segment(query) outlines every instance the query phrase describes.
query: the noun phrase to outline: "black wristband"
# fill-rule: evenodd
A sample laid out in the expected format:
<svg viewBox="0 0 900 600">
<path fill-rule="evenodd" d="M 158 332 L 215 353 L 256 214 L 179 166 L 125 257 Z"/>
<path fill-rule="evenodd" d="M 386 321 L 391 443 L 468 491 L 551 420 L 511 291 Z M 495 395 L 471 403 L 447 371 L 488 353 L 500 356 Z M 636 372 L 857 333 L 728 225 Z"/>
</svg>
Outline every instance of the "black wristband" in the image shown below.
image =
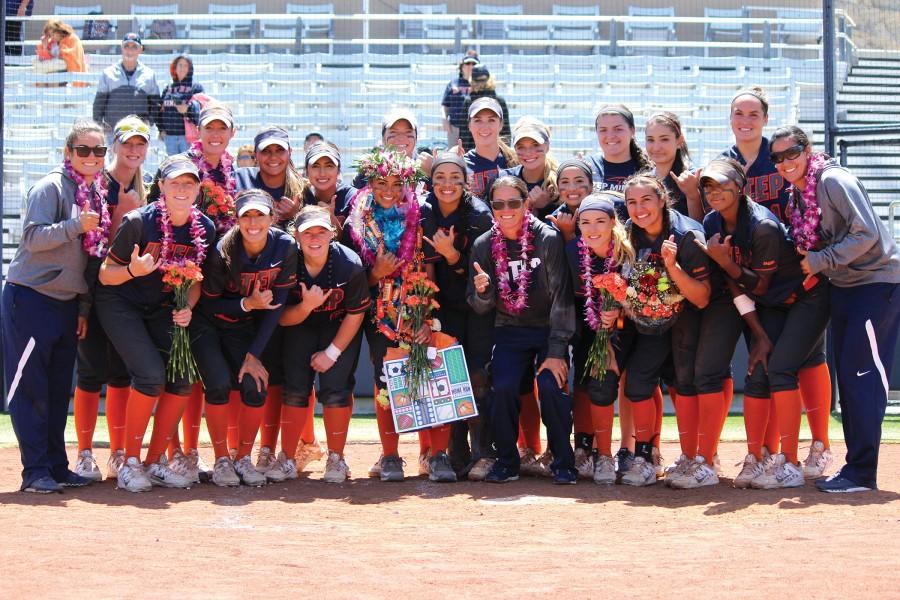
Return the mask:
<svg viewBox="0 0 900 600">
<path fill-rule="evenodd" d="M 130 267 L 130 263 L 126 265 L 126 269 L 131 278 L 135 278 L 136 276 L 131 272 Z"/>
<path fill-rule="evenodd" d="M 760 279 L 758 274 L 749 269 L 741 267 L 741 274 L 736 281 L 739 286 L 743 289 L 752 292 L 758 284 Z"/>
</svg>

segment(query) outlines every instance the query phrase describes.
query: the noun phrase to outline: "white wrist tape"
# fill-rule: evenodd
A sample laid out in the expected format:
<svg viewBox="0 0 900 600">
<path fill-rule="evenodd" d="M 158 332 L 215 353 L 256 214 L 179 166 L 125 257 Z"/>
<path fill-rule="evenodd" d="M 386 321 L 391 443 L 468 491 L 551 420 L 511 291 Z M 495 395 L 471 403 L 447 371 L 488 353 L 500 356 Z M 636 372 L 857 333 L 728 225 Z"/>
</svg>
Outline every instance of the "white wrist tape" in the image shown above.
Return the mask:
<svg viewBox="0 0 900 600">
<path fill-rule="evenodd" d="M 246 308 L 245 303 L 246 298 L 241 297 L 240 302 L 240 307 L 243 312 L 250 312 L 250 309 Z"/>
<path fill-rule="evenodd" d="M 755 302 L 751 298 L 744 294 L 743 294 L 734 298 L 733 302 L 738 311 L 741 316 L 755 311 Z"/>
<path fill-rule="evenodd" d="M 329 359 L 336 362 L 343 352 L 339 349 L 332 343 L 323 351 Z"/>
</svg>

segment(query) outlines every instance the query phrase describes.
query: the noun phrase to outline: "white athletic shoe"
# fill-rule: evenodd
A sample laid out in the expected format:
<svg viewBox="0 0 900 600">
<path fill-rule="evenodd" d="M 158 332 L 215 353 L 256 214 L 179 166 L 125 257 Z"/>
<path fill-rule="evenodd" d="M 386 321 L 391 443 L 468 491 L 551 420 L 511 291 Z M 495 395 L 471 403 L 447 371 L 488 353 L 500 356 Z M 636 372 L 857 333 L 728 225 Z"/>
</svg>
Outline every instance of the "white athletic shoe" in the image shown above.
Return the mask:
<svg viewBox="0 0 900 600">
<path fill-rule="evenodd" d="M 320 460 L 326 455 L 326 449 L 321 446 L 318 442 L 307 444 L 301 440 L 299 444 L 294 458 L 298 472 L 305 471 L 309 463 Z"/>
<path fill-rule="evenodd" d="M 670 484 L 671 487 L 677 489 L 692 489 L 700 487 L 716 485 L 719 483 L 719 479 L 715 472 L 714 468 L 704 460 L 703 456 L 697 455 L 689 468 L 684 473 L 681 477 L 673 480 Z"/>
<path fill-rule="evenodd" d="M 592 477 L 595 484 L 609 485 L 614 484 L 616 480 L 615 461 L 614 457 L 603 455 L 598 455 L 594 461 L 594 467 Z"/>
<path fill-rule="evenodd" d="M 259 448 L 255 469 L 261 473 L 266 473 L 273 468 L 277 459 L 276 455 L 272 452 L 270 448 L 266 446 L 263 446 Z"/>
<path fill-rule="evenodd" d="M 373 465 L 368 469 L 367 476 L 370 478 L 380 478 L 381 472 L 381 462 L 383 458 L 383 453 L 380 453 L 379 456 Z"/>
<path fill-rule="evenodd" d="M 578 448 L 574 450 L 575 462 L 575 467 L 578 473 L 578 477 L 582 479 L 592 479 L 594 476 L 594 457 L 592 453 L 582 448 Z"/>
<path fill-rule="evenodd" d="M 753 489 L 775 489 L 796 487 L 800 487 L 804 485 L 804 478 L 803 473 L 800 467 L 786 460 L 785 454 L 780 453 L 771 457 L 766 463 L 764 473 L 753 479 L 750 484 Z"/>
<path fill-rule="evenodd" d="M 693 466 L 693 460 L 684 454 L 681 454 L 675 462 L 665 468 L 664 483 L 666 486 L 670 486 L 672 482 L 684 475 L 689 468 Z"/>
<path fill-rule="evenodd" d="M 179 450 L 174 451 L 172 460 L 169 464 L 169 468 L 178 474 L 184 477 L 193 484 L 200 483 L 199 455 L 196 449 L 192 449 L 187 456 Z"/>
<path fill-rule="evenodd" d="M 538 477 L 552 477 L 550 466 L 553 461 L 553 456 L 549 449 L 538 457 L 534 458 L 533 450 L 527 449 L 523 458 L 520 459 L 520 473 Z"/>
<path fill-rule="evenodd" d="M 234 469 L 234 465 L 229 456 L 222 456 L 217 459 L 213 467 L 212 482 L 216 485 L 222 487 L 234 487 L 240 485 L 240 479 Z"/>
<path fill-rule="evenodd" d="M 137 457 L 129 457 L 117 471 L 117 488 L 132 492 L 141 492 L 150 491 L 152 487 L 152 483 L 145 473 L 144 466 Z"/>
<path fill-rule="evenodd" d="M 124 450 L 121 449 L 111 453 L 107 463 L 107 479 L 116 479 L 118 476 L 118 472 L 125 463 Z"/>
<path fill-rule="evenodd" d="M 281 482 L 290 479 L 298 479 L 298 473 L 294 459 L 288 458 L 283 451 L 278 453 L 277 457 L 273 465 L 265 474 L 266 479 L 271 482 Z M 260 465 L 258 461 L 257 468 Z"/>
<path fill-rule="evenodd" d="M 742 463 L 736 463 L 742 465 L 742 469 L 733 481 L 733 487 L 740 489 L 744 489 L 749 488 L 752 481 L 757 477 L 764 473 L 765 467 L 765 463 L 756 459 L 752 453 L 748 453 Z"/>
<path fill-rule="evenodd" d="M 324 481 L 330 483 L 344 483 L 351 475 L 349 467 L 343 458 L 337 452 L 329 451 L 323 478 Z"/>
<path fill-rule="evenodd" d="M 257 487 L 264 486 L 267 482 L 266 475 L 257 472 L 249 455 L 246 455 L 234 463 L 234 469 L 240 478 L 242 483 L 248 486 Z"/>
<path fill-rule="evenodd" d="M 89 448 L 80 452 L 73 471 L 78 475 L 92 481 L 98 482 L 102 480 L 102 474 Z"/>
<path fill-rule="evenodd" d="M 491 470 L 496 462 L 496 458 L 481 458 L 472 466 L 467 475 L 467 479 L 471 481 L 483 481 L 487 475 Z"/>
<path fill-rule="evenodd" d="M 424 454 L 420 454 L 418 458 L 418 474 L 421 476 L 429 476 L 431 472 L 429 463 L 431 458 L 431 454 L 430 450 Z"/>
<path fill-rule="evenodd" d="M 638 456 L 634 460 L 630 469 L 625 472 L 622 476 L 621 483 L 626 485 L 637 486 L 646 486 L 653 485 L 657 479 L 655 466 L 642 457 Z"/>
<path fill-rule="evenodd" d="M 533 450 L 529 448 L 519 448 L 520 462 L 520 474 L 535 475 L 535 465 L 537 458 Z"/>
<path fill-rule="evenodd" d="M 825 448 L 823 442 L 815 440 L 810 447 L 809 455 L 803 463 L 803 474 L 806 479 L 817 479 L 824 476 L 826 470 L 830 467 L 833 462 L 833 457 L 831 451 Z"/>
<path fill-rule="evenodd" d="M 162 454 L 157 462 L 152 463 L 147 466 L 147 474 L 152 484 L 156 486 L 174 488 L 188 488 L 193 484 L 189 479 L 170 468 L 165 454 Z"/>
</svg>

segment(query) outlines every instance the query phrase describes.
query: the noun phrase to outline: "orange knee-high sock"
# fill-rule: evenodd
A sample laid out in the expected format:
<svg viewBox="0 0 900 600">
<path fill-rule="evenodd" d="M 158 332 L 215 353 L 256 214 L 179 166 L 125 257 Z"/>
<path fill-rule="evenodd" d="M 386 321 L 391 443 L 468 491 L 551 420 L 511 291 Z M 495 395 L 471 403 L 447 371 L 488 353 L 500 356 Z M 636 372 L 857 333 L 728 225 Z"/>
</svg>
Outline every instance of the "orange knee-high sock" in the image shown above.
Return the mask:
<svg viewBox="0 0 900 600">
<path fill-rule="evenodd" d="M 699 434 L 700 408 L 698 396 L 688 396 L 676 394 L 674 396 L 676 421 L 679 434 L 679 440 L 682 454 L 692 459 L 697 454 Z"/>
<path fill-rule="evenodd" d="M 712 463 L 713 457 L 717 453 L 717 449 L 722 421 L 721 414 L 724 409 L 723 391 L 713 393 L 697 394 L 697 421 L 698 425 L 697 448 L 697 453 L 702 456 L 708 463 Z M 679 396 L 679 403 L 688 397 Z"/>
<path fill-rule="evenodd" d="M 431 430 L 421 430 L 417 432 L 418 436 L 419 445 L 420 453 L 419 451 L 420 456 L 428 454 L 430 452 L 434 452 L 432 449 L 432 445 L 430 433 Z"/>
<path fill-rule="evenodd" d="M 314 389 L 311 390 L 309 402 L 307 410 L 308 412 L 306 421 L 301 436 L 301 440 L 306 444 L 312 444 L 316 443 L 315 424 L 316 393 Z"/>
<path fill-rule="evenodd" d="M 268 387 L 264 408 L 264 413 L 261 425 L 260 434 L 260 447 L 266 447 L 273 451 L 276 447 L 280 426 L 282 407 L 283 387 L 282 385 Z"/>
<path fill-rule="evenodd" d="M 237 455 L 237 459 L 243 458 L 251 453 L 254 444 L 258 433 L 264 410 L 262 406 L 256 407 L 248 406 L 242 403 L 239 418 L 238 428 L 239 430 L 239 442 Z"/>
<path fill-rule="evenodd" d="M 801 394 L 799 390 L 771 392 L 777 418 L 778 428 L 780 435 L 780 445 L 781 451 L 789 462 L 797 464 L 798 460 L 799 429 L 801 420 L 802 404 Z"/>
<path fill-rule="evenodd" d="M 744 400 L 744 416 L 746 436 L 748 452 L 754 455 L 758 460 L 762 460 L 762 448 L 768 423 L 771 401 L 769 398 L 760 398 L 745 395 Z"/>
<path fill-rule="evenodd" d="M 396 431 L 390 407 L 386 407 L 375 401 L 376 415 L 376 420 L 378 428 L 379 436 L 382 446 L 382 451 L 384 456 L 395 456 L 399 455 L 398 449 L 399 443 L 399 436 Z"/>
<path fill-rule="evenodd" d="M 446 452 L 448 447 L 451 431 L 451 427 L 448 425 L 444 425 L 436 427 L 428 429 L 431 447 L 431 451 L 433 456 L 440 452 Z"/>
<path fill-rule="evenodd" d="M 202 383 L 194 383 L 182 420 L 183 443 L 183 449 L 186 454 L 198 447 L 199 438 L 203 409 L 204 399 Z"/>
<path fill-rule="evenodd" d="M 635 441 L 641 443 L 651 442 L 655 434 L 656 407 L 652 397 L 639 401 L 630 401 L 635 429 Z"/>
<path fill-rule="evenodd" d="M 156 462 L 169 445 L 177 431 L 179 422 L 189 399 L 189 395 L 181 396 L 165 392 L 160 398 L 154 416 L 154 423 L 145 463 L 151 463 Z"/>
<path fill-rule="evenodd" d="M 323 410 L 323 418 L 328 447 L 329 450 L 337 453 L 343 456 L 345 446 L 352 414 L 352 406 L 346 407 L 325 407 Z"/>
<path fill-rule="evenodd" d="M 92 450 L 92 443 L 98 415 L 99 407 L 99 392 L 87 392 L 76 386 L 74 396 L 74 418 L 79 452 L 86 450 Z"/>
<path fill-rule="evenodd" d="M 654 425 L 654 446 L 659 450 L 664 409 L 664 401 L 662 392 L 659 386 L 657 386 L 652 397 L 656 411 L 656 415 Z"/>
<path fill-rule="evenodd" d="M 111 452 L 124 449 L 125 445 L 126 409 L 130 392 L 130 387 L 113 387 L 107 386 L 105 404 L 105 411 L 110 442 L 110 448 Z"/>
<path fill-rule="evenodd" d="M 301 438 L 302 431 L 308 417 L 308 411 L 307 407 L 299 407 L 282 404 L 281 411 L 281 446 L 283 451 L 288 458 L 294 458 Z"/>
<path fill-rule="evenodd" d="M 228 404 L 221 404 L 215 405 L 207 403 L 205 406 L 205 414 L 207 427 L 215 454 L 215 458 L 218 459 L 224 456 L 229 456 L 229 450 L 227 440 L 229 412 L 229 408 Z"/>
<path fill-rule="evenodd" d="M 722 380 L 723 388 L 723 401 L 722 422 L 719 431 L 719 439 L 722 433 L 732 405 L 734 394 L 734 382 L 733 378 L 729 377 Z"/>
<path fill-rule="evenodd" d="M 830 446 L 829 433 L 830 414 L 832 395 L 832 384 L 829 369 L 826 363 L 805 369 L 799 371 L 799 386 L 813 441 L 818 440 L 822 442 L 827 450 Z"/>
<path fill-rule="evenodd" d="M 591 404 L 590 398 L 587 389 L 579 386 L 575 388 L 573 399 L 573 410 L 574 432 L 577 433 L 591 434 L 593 427 Z"/>
<path fill-rule="evenodd" d="M 540 433 L 540 428 L 541 422 L 540 411 L 536 393 L 532 392 L 520 396 L 520 413 L 519 422 L 522 432 L 522 439 L 525 448 L 529 448 L 537 455 L 541 454 L 542 448 Z"/>
<path fill-rule="evenodd" d="M 595 443 L 599 454 L 605 456 L 612 456 L 612 432 L 614 417 L 614 405 L 604 406 L 590 405 L 594 436 Z"/>
<path fill-rule="evenodd" d="M 131 388 L 127 402 L 126 415 L 126 430 L 125 453 L 127 458 L 140 458 L 142 442 L 154 408 L 159 398 L 158 396 L 147 396 Z"/>
<path fill-rule="evenodd" d="M 239 417 L 242 404 L 240 397 L 240 392 L 236 390 L 232 390 L 229 394 L 228 404 L 229 408 L 229 416 L 227 437 L 229 449 L 237 449 L 239 444 Z"/>
<path fill-rule="evenodd" d="M 765 446 L 771 454 L 777 454 L 780 450 L 780 442 L 779 427 L 777 411 L 777 407 L 773 399 L 770 397 L 768 420 L 765 433 L 763 440 Z"/>
</svg>

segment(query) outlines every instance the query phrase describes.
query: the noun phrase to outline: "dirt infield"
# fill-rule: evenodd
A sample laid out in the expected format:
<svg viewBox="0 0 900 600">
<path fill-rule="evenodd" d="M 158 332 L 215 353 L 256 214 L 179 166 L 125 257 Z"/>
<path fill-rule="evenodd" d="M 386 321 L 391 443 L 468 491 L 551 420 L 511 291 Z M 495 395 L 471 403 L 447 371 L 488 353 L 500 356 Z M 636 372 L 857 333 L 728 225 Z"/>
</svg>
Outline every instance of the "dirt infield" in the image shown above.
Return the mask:
<svg viewBox="0 0 900 600">
<path fill-rule="evenodd" d="M 204 484 L 191 490 L 155 490 L 145 494 L 126 494 L 109 482 L 59 495 L 38 496 L 19 493 L 18 454 L 14 448 L 0 449 L 0 560 L 5 572 L 0 579 L 0 598 L 51 597 L 98 598 L 418 598 L 544 598 L 556 592 L 561 598 L 670 597 L 683 592 L 702 598 L 780 595 L 784 597 L 899 597 L 896 566 L 900 540 L 900 444 L 883 446 L 880 492 L 831 496 L 807 487 L 785 491 L 732 490 L 729 479 L 714 489 L 675 492 L 660 485 L 651 488 L 599 487 L 588 481 L 572 487 L 554 487 L 548 480 L 526 479 L 500 486 L 478 483 L 434 484 L 415 476 L 395 485 L 365 479 L 365 471 L 379 453 L 377 444 L 351 444 L 347 456 L 357 478 L 340 486 L 320 482 L 322 463 L 315 463 L 308 478 L 260 489 L 223 489 Z M 728 476 L 738 472 L 731 465 L 743 456 L 742 444 L 723 444 L 721 454 Z M 408 473 L 415 472 L 416 445 L 402 445 Z M 666 444 L 663 455 L 674 457 L 677 447 Z"/>
</svg>

